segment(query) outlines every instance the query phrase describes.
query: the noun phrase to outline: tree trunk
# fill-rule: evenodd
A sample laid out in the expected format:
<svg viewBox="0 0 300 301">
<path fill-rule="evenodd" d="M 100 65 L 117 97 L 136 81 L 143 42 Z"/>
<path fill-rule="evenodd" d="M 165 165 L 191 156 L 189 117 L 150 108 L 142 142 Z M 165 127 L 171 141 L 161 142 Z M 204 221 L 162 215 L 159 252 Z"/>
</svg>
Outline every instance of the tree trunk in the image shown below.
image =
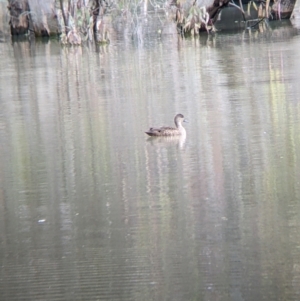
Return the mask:
<svg viewBox="0 0 300 301">
<path fill-rule="evenodd" d="M 29 17 L 28 19 L 29 8 L 28 1 L 26 0 L 9 0 L 8 3 L 9 1 L 8 9 L 10 13 L 10 22 L 9 22 L 12 36 L 13 35 L 20 35 L 25 34 L 28 32 L 29 26 Z"/>
<path fill-rule="evenodd" d="M 228 5 L 229 1 L 230 0 L 214 0 L 212 5 L 211 5 L 207 7 L 207 11 L 211 20 L 213 20 L 213 24 L 215 22 L 218 15 L 218 14 L 223 7 Z"/>
</svg>

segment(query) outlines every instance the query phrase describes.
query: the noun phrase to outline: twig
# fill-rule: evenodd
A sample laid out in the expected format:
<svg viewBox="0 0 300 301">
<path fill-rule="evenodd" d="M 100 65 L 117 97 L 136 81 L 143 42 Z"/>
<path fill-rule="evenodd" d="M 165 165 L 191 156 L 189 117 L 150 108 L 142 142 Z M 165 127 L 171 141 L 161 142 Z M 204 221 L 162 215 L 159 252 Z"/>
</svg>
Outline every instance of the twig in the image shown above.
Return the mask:
<svg viewBox="0 0 300 301">
<path fill-rule="evenodd" d="M 267 18 L 263 18 L 259 19 L 256 23 L 252 25 L 247 27 L 247 29 L 249 29 L 253 28 L 266 19 Z"/>
<path fill-rule="evenodd" d="M 270 0 L 266 0 L 266 7 L 265 8 L 266 16 L 264 17 L 269 18 L 269 13 L 268 15 L 269 8 Z"/>
<path fill-rule="evenodd" d="M 245 13 L 243 9 L 242 0 L 239 0 L 240 7 L 243 15 L 244 21 L 246 21 Z"/>
<path fill-rule="evenodd" d="M 64 18 L 65 28 L 67 29 L 68 24 L 67 25 L 67 20 L 64 10 L 63 4 L 63 0 L 60 0 L 60 7 L 62 12 L 63 20 Z M 67 30 L 66 31 L 66 35 L 67 34 Z"/>
<path fill-rule="evenodd" d="M 244 10 L 242 8 L 235 4 L 231 2 L 227 3 L 231 6 L 232 6 L 240 10 L 242 13 L 244 20 L 245 21 L 246 21 L 245 14 Z M 240 0 L 239 0 L 240 2 L 242 1 Z"/>
</svg>

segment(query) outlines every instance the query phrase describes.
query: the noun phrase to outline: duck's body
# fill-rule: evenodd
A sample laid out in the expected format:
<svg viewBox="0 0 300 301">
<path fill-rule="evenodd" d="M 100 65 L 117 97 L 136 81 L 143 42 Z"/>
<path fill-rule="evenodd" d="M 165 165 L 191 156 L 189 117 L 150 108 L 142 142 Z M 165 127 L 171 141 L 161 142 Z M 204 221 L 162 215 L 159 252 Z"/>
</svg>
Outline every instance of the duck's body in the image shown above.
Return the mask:
<svg viewBox="0 0 300 301">
<path fill-rule="evenodd" d="M 148 131 L 144 132 L 150 136 L 173 136 L 186 135 L 186 131 L 184 127 L 182 126 L 182 122 L 185 122 L 184 116 L 181 114 L 177 114 L 174 119 L 174 122 L 176 126 L 176 128 L 172 127 L 166 127 L 154 128 L 150 128 Z"/>
</svg>

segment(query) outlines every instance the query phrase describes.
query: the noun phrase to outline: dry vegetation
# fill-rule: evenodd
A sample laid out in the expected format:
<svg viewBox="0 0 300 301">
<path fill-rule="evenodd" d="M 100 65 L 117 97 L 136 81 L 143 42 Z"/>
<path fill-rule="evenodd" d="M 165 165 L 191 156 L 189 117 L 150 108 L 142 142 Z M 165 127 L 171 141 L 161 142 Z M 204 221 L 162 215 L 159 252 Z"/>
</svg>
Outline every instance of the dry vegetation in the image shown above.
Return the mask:
<svg viewBox="0 0 300 301">
<path fill-rule="evenodd" d="M 42 36 L 59 35 L 62 44 L 79 45 L 86 41 L 94 41 L 98 43 L 109 43 L 109 29 L 112 28 L 112 19 L 117 19 L 123 22 L 133 22 L 140 16 L 146 16 L 150 7 L 153 11 L 170 12 L 177 24 L 178 31 L 182 34 L 198 34 L 202 31 L 210 32 L 214 32 L 214 24 L 221 9 L 228 5 L 236 7 L 242 14 L 245 22 L 252 19 L 247 9 L 245 13 L 241 0 L 236 4 L 231 0 L 119 0 L 9 0 L 8 11 L 9 9 L 11 31 L 12 35 L 17 35 L 31 33 L 35 36 Z M 270 0 L 258 2 L 250 1 L 247 6 L 256 8 L 258 21 L 271 17 Z M 290 2 L 295 0 L 277 0 L 272 4 L 277 11 L 276 16 L 281 17 L 281 12 L 284 6 L 284 1 Z"/>
</svg>

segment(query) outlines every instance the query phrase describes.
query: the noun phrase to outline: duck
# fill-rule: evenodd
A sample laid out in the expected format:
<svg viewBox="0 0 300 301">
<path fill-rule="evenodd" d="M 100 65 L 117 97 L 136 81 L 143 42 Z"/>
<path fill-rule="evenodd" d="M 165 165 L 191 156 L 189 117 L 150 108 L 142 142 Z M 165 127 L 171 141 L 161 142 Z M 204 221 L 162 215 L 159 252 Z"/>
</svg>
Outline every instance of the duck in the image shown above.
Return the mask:
<svg viewBox="0 0 300 301">
<path fill-rule="evenodd" d="M 172 127 L 165 127 L 155 128 L 151 128 L 147 131 L 145 133 L 150 136 L 175 136 L 186 135 L 186 131 L 182 124 L 182 122 L 187 122 L 182 114 L 177 114 L 174 118 L 174 122 L 176 126 L 176 128 Z"/>
</svg>

